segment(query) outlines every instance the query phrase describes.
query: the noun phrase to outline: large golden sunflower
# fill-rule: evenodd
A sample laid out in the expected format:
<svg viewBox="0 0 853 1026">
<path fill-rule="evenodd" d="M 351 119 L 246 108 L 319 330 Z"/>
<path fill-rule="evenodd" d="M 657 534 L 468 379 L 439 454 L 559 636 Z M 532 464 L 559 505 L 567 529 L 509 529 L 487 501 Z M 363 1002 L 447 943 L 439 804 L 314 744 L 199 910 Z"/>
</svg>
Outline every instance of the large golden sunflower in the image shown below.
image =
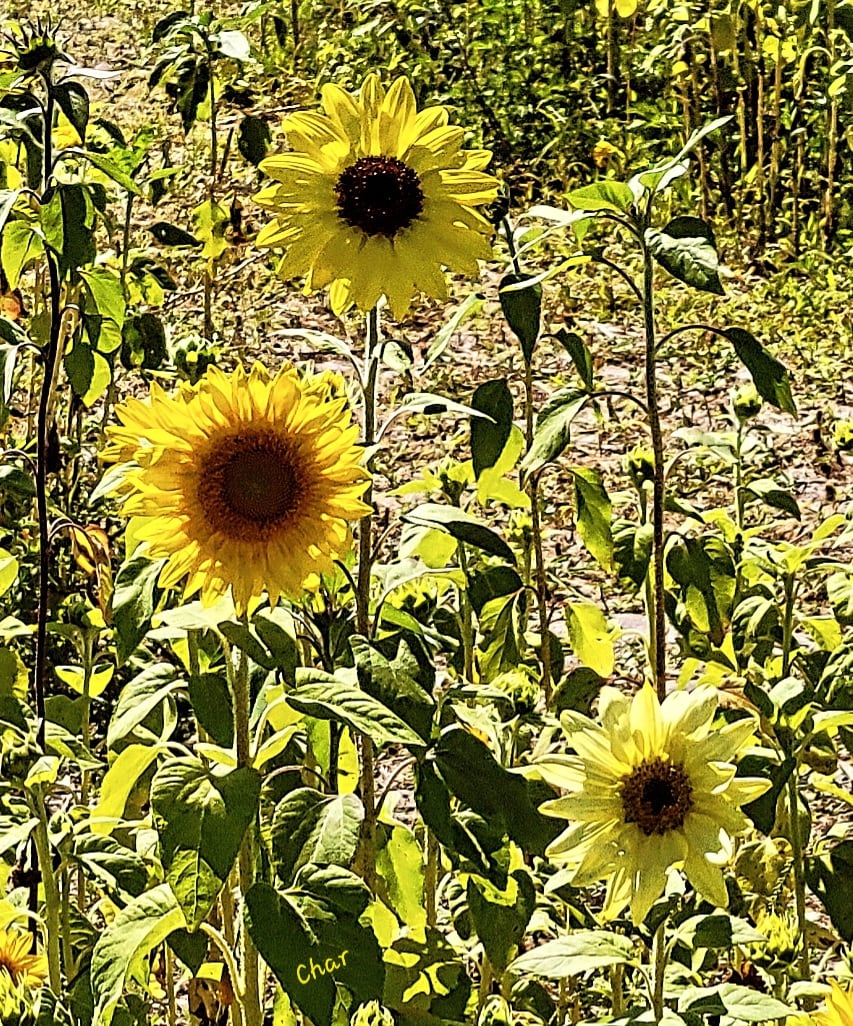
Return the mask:
<svg viewBox="0 0 853 1026">
<path fill-rule="evenodd" d="M 553 842 L 547 854 L 575 865 L 572 882 L 579 887 L 606 878 L 609 884 L 602 918 L 612 919 L 629 903 L 634 923 L 640 923 L 665 887 L 667 870 L 677 864 L 700 895 L 721 908 L 728 904 L 722 869 L 732 853 L 731 836 L 749 826 L 740 806 L 760 796 L 770 784 L 763 779 L 736 777 L 735 757 L 749 744 L 755 723 L 748 718 L 711 730 L 718 704 L 716 690 L 706 687 L 672 693 L 661 704 L 648 684 L 632 699 L 613 688 L 602 688 L 599 704 L 600 725 L 579 713 L 563 713 L 562 722 L 575 756 L 552 756 L 534 766 L 547 781 L 571 792 L 540 807 L 544 813 L 573 820 L 573 824 Z"/>
<path fill-rule="evenodd" d="M 497 195 L 497 180 L 483 172 L 491 156 L 486 150 L 462 150 L 463 129 L 449 125 L 446 109 L 432 106 L 418 113 L 409 81 L 399 77 L 386 92 L 375 75 L 368 75 L 357 98 L 331 83 L 321 90 L 324 114 L 297 112 L 284 119 L 284 130 L 293 152 L 264 159 L 260 168 L 279 183 L 260 191 L 255 201 L 275 211 L 275 219 L 258 234 L 257 245 L 286 250 L 278 271 L 283 278 L 306 276 L 306 292 L 331 285 L 332 307 L 338 312 L 353 302 L 362 310 L 370 310 L 384 293 L 396 318 L 404 317 L 416 292 L 444 299 L 447 290 L 441 266 L 475 277 L 479 274 L 477 260 L 490 258 L 489 223 L 473 208 L 492 201 Z"/>
<path fill-rule="evenodd" d="M 272 376 L 258 363 L 248 375 L 241 367 L 229 376 L 217 368 L 210 369 L 195 388 L 185 384 L 172 396 L 154 384 L 145 400 L 130 399 L 116 408 L 121 425 L 109 429 L 111 444 L 103 456 L 130 464 L 121 486 L 128 492 L 122 512 L 137 518 L 135 535 L 146 543 L 149 556 L 167 559 L 159 581 L 166 588 L 186 579 L 186 596 L 200 591 L 203 603 L 210 605 L 231 589 L 238 612 L 265 590 L 274 604 L 281 595 L 296 598 L 311 575 L 333 570 L 333 561 L 346 553 L 352 543 L 348 522 L 364 516 L 370 509 L 360 500 L 369 478 L 360 463 L 363 450 L 355 444 L 357 432 L 343 398 L 336 398 L 329 379 L 321 375 L 303 382 L 291 367 Z"/>
<path fill-rule="evenodd" d="M 0 974 L 6 973 L 14 985 L 22 984 L 32 989 L 42 986 L 47 975 L 47 962 L 44 954 L 30 954 L 31 936 L 16 931 L 0 929 Z"/>
</svg>

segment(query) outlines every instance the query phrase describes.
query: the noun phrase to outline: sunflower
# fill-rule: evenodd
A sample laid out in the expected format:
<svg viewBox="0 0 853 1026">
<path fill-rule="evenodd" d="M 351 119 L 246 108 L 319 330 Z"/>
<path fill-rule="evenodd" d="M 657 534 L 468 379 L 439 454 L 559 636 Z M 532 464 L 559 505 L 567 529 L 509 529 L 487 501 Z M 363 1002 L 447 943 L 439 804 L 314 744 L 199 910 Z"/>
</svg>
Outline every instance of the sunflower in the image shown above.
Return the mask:
<svg viewBox="0 0 853 1026">
<path fill-rule="evenodd" d="M 30 935 L 4 929 L 0 929 L 0 976 L 7 975 L 13 985 L 18 986 L 19 984 L 32 989 L 42 986 L 47 975 L 47 962 L 44 954 L 30 954 Z"/>
<path fill-rule="evenodd" d="M 541 806 L 544 813 L 574 821 L 552 844 L 547 854 L 575 864 L 572 882 L 580 887 L 605 878 L 609 881 L 602 918 L 611 919 L 629 904 L 634 923 L 641 922 L 664 889 L 668 870 L 677 864 L 702 897 L 723 908 L 728 904 L 722 868 L 732 853 L 731 836 L 749 826 L 740 806 L 757 798 L 769 785 L 769 781 L 736 776 L 735 758 L 750 742 L 755 723 L 747 718 L 711 730 L 718 704 L 716 689 L 708 687 L 670 694 L 662 704 L 648 684 L 632 699 L 613 688 L 603 688 L 598 702 L 601 725 L 580 714 L 565 712 L 561 718 L 575 756 L 552 756 L 534 766 L 544 779 L 571 792 Z"/>
<path fill-rule="evenodd" d="M 167 559 L 158 582 L 168 588 L 186 578 L 185 596 L 201 592 L 202 603 L 210 605 L 231 590 L 238 612 L 266 590 L 272 604 L 282 595 L 296 599 L 312 575 L 333 571 L 333 561 L 345 555 L 352 544 L 348 521 L 363 517 L 370 509 L 360 500 L 368 481 L 345 398 L 335 398 L 330 379 L 319 376 L 303 381 L 290 366 L 273 376 L 259 363 L 247 374 L 241 366 L 231 376 L 212 367 L 195 387 L 185 384 L 172 396 L 154 384 L 146 400 L 130 399 L 116 408 L 121 425 L 109 428 L 110 444 L 103 458 L 128 463 L 121 487 L 126 493 L 122 513 L 137 518 L 134 535 L 146 543 L 148 556 Z"/>
<path fill-rule="evenodd" d="M 278 183 L 259 192 L 255 201 L 275 212 L 275 219 L 258 233 L 258 246 L 285 249 L 278 273 L 284 278 L 306 276 L 306 293 L 331 285 L 332 308 L 338 313 L 354 302 L 362 311 L 370 310 L 384 294 L 396 318 L 404 317 L 417 291 L 439 299 L 447 296 L 442 266 L 477 278 L 478 260 L 490 258 L 489 224 L 474 208 L 496 199 L 497 180 L 483 171 L 492 156 L 485 150 L 462 150 L 463 129 L 449 124 L 445 108 L 429 107 L 418 113 L 411 84 L 399 77 L 386 92 L 375 75 L 368 75 L 357 97 L 330 83 L 321 90 L 324 115 L 300 111 L 285 118 L 283 128 L 293 152 L 264 159 L 260 168 Z"/>
<path fill-rule="evenodd" d="M 845 990 L 834 980 L 830 980 L 831 991 L 826 1000 L 825 1010 L 815 1013 L 812 1017 L 813 1022 L 820 1026 L 853 1026 L 853 991 L 849 988 Z"/>
</svg>

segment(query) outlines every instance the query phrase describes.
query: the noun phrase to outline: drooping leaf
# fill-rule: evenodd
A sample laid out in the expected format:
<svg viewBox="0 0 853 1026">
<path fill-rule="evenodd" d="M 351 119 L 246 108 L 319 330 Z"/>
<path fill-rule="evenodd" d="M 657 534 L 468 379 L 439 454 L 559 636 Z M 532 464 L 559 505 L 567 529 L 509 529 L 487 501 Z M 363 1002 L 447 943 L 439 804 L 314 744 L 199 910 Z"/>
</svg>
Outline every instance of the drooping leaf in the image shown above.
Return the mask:
<svg viewBox="0 0 853 1026">
<path fill-rule="evenodd" d="M 182 246 L 199 247 L 203 245 L 196 237 L 183 229 L 169 223 L 160 221 L 151 226 L 149 230 L 156 240 L 163 245 L 170 246 Z"/>
<path fill-rule="evenodd" d="M 593 212 L 606 211 L 612 211 L 624 213 L 629 210 L 634 201 L 633 193 L 627 184 L 611 180 L 603 180 L 574 190 L 568 193 L 566 200 L 573 209 Z"/>
<path fill-rule="evenodd" d="M 510 274 L 501 279 L 499 295 L 501 307 L 509 326 L 520 342 L 524 359 L 527 364 L 531 362 L 535 346 L 540 333 L 541 317 L 542 285 L 537 282 L 529 284 L 524 276 Z"/>
<path fill-rule="evenodd" d="M 166 702 L 171 701 L 170 695 L 182 685 L 177 678 L 174 666 L 168 663 L 148 663 L 145 668 L 123 687 L 113 709 L 107 731 L 107 749 L 114 750 L 123 741 L 131 736 L 136 728 L 143 724 L 156 730 L 160 724 L 154 724 L 155 714 Z M 161 712 L 157 718 L 161 723 L 165 717 Z"/>
<path fill-rule="evenodd" d="M 265 119 L 257 116 L 247 115 L 241 120 L 238 133 L 237 146 L 240 153 L 248 162 L 257 167 L 266 156 L 271 142 L 271 136 L 269 127 Z"/>
<path fill-rule="evenodd" d="M 160 838 L 160 852 L 167 879 L 183 910 L 190 929 L 196 928 L 206 918 L 234 864 L 246 831 L 257 811 L 260 789 L 260 775 L 251 767 L 240 767 L 224 774 L 216 773 L 198 758 L 189 757 L 168 760 L 160 766 L 152 781 L 151 802 L 154 823 Z"/>
<path fill-rule="evenodd" d="M 792 493 L 786 489 L 779 487 L 775 481 L 769 479 L 756 479 L 749 482 L 746 486 L 747 493 L 762 501 L 767 505 L 785 512 L 799 520 L 801 516 L 798 504 Z"/>
<path fill-rule="evenodd" d="M 435 704 L 430 695 L 419 685 L 415 679 L 399 667 L 394 665 L 374 646 L 361 636 L 355 635 L 350 640 L 351 649 L 356 662 L 359 684 L 362 689 L 395 713 L 427 742 L 430 736 Z"/>
<path fill-rule="evenodd" d="M 614 662 L 613 631 L 609 628 L 604 612 L 596 605 L 592 603 L 569 602 L 566 607 L 566 619 L 569 636 L 573 650 L 582 665 L 591 668 L 601 677 L 608 677 L 613 673 Z"/>
<path fill-rule="evenodd" d="M 730 983 L 725 983 L 710 987 L 688 987 L 679 995 L 678 1006 L 679 1011 L 699 1015 L 726 1015 L 734 1019 L 749 1022 L 762 1022 L 774 1019 L 783 1020 L 796 1010 L 771 996 L 749 987 Z"/>
<path fill-rule="evenodd" d="M 277 805 L 273 817 L 270 836 L 278 874 L 285 883 L 290 883 L 298 870 L 307 863 L 325 864 L 332 863 L 346 868 L 351 864 L 356 852 L 364 813 L 360 800 L 353 794 L 326 796 L 312 788 L 303 787 L 287 793 Z"/>
<path fill-rule="evenodd" d="M 585 392 L 574 389 L 564 389 L 554 394 L 541 410 L 537 418 L 532 446 L 521 463 L 522 474 L 525 479 L 559 457 L 570 443 L 572 422 L 589 399 Z"/>
<path fill-rule="evenodd" d="M 555 336 L 569 355 L 575 368 L 579 375 L 587 391 L 592 391 L 594 386 L 593 374 L 594 375 L 592 354 L 581 336 L 575 332 L 569 332 L 564 327 L 557 331 Z"/>
<path fill-rule="evenodd" d="M 646 232 L 646 244 L 658 263 L 679 280 L 698 289 L 720 295 L 724 293 L 718 272 L 719 264 L 714 236 L 710 226 L 699 218 L 691 216 L 679 216 L 670 221 L 661 231 L 650 227 Z"/>
<path fill-rule="evenodd" d="M 501 893 L 487 881 L 480 881 L 473 875 L 469 877 L 467 887 L 467 902 L 476 931 L 492 966 L 502 974 L 523 937 L 536 903 L 536 890 L 532 879 L 527 869 L 517 869 L 510 874 L 510 882 L 505 892 Z"/>
<path fill-rule="evenodd" d="M 813 856 L 806 861 L 806 879 L 811 890 L 820 900 L 842 939 L 849 944 L 853 939 L 853 903 L 850 899 L 853 892 L 853 841 L 849 840 L 837 841 L 827 853 Z"/>
<path fill-rule="evenodd" d="M 132 655 L 150 627 L 153 612 L 156 583 L 165 561 L 135 556 L 121 566 L 115 578 L 115 589 L 112 601 L 112 621 L 116 634 L 116 647 L 119 664 L 123 663 Z"/>
<path fill-rule="evenodd" d="M 764 400 L 779 409 L 796 416 L 797 412 L 792 393 L 788 373 L 783 364 L 770 354 L 748 330 L 732 327 L 723 332 L 733 344 L 737 355 L 749 372 L 757 390 Z"/>
<path fill-rule="evenodd" d="M 488 415 L 490 419 L 479 417 L 471 417 L 471 449 L 475 478 L 479 479 L 482 471 L 495 465 L 503 452 L 512 430 L 513 418 L 513 400 L 505 378 L 500 378 L 480 384 L 475 391 L 471 403 L 473 408 Z"/>
<path fill-rule="evenodd" d="M 450 535 L 457 540 L 474 546 L 489 554 L 497 556 L 511 563 L 515 563 L 515 556 L 512 550 L 495 531 L 487 527 L 470 514 L 456 507 L 442 505 L 435 503 L 424 503 L 407 512 L 401 519 L 405 522 L 437 530 Z"/>
<path fill-rule="evenodd" d="M 297 688 L 288 694 L 288 702 L 293 708 L 320 719 L 333 720 L 344 723 L 352 729 L 367 734 L 378 747 L 392 742 L 418 748 L 424 747 L 425 742 L 408 724 L 382 703 L 357 687 L 342 682 L 333 676 L 312 670 L 297 671 Z"/>
<path fill-rule="evenodd" d="M 134 978 L 140 985 L 147 986 L 149 971 L 146 956 L 173 931 L 185 925 L 183 914 L 168 884 L 161 884 L 142 894 L 118 913 L 101 935 L 92 953 L 91 982 L 95 1004 L 94 1021 L 101 1026 L 110 1026 L 127 981 Z"/>
<path fill-rule="evenodd" d="M 233 708 L 231 690 L 223 673 L 203 673 L 196 676 L 190 676 L 188 688 L 190 701 L 198 723 L 214 742 L 229 749 L 234 741 L 234 731 Z"/>
<path fill-rule="evenodd" d="M 56 84 L 53 88 L 53 95 L 62 112 L 74 128 L 82 141 L 85 137 L 89 116 L 89 99 L 88 94 L 84 86 L 78 82 L 67 79 Z"/>
<path fill-rule="evenodd" d="M 604 569 L 611 569 L 613 560 L 613 543 L 611 522 L 612 506 L 610 499 L 604 487 L 600 473 L 589 468 L 575 466 L 570 468 L 575 487 L 575 501 L 577 530 L 584 544 L 590 553 Z"/>
</svg>

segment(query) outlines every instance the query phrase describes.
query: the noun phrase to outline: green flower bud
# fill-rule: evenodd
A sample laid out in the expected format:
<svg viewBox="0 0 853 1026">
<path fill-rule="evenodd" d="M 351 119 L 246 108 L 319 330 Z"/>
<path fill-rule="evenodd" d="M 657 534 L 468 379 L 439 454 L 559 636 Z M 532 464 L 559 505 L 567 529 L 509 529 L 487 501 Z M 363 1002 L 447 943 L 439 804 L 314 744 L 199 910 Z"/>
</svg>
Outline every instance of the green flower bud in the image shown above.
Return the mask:
<svg viewBox="0 0 853 1026">
<path fill-rule="evenodd" d="M 175 367 L 181 377 L 193 384 L 197 383 L 209 367 L 217 364 L 218 350 L 215 345 L 195 336 L 174 343 L 172 350 L 172 356 Z"/>
<path fill-rule="evenodd" d="M 752 384 L 741 386 L 734 394 L 732 400 L 734 412 L 738 420 L 743 423 L 757 416 L 764 402 Z"/>
<path fill-rule="evenodd" d="M 477 1026 L 512 1026 L 513 1018 L 511 1009 L 506 999 L 499 995 L 490 995 L 486 1000 L 480 1012 L 477 1022 Z"/>
<path fill-rule="evenodd" d="M 535 708 L 539 695 L 539 684 L 525 669 L 517 668 L 497 675 L 491 682 L 492 686 L 504 692 L 513 705 L 515 714 L 522 715 L 532 712 Z"/>
<path fill-rule="evenodd" d="M 644 447 L 638 446 L 625 455 L 625 468 L 634 486 L 639 491 L 645 483 L 654 481 L 654 456 L 651 450 Z"/>
</svg>

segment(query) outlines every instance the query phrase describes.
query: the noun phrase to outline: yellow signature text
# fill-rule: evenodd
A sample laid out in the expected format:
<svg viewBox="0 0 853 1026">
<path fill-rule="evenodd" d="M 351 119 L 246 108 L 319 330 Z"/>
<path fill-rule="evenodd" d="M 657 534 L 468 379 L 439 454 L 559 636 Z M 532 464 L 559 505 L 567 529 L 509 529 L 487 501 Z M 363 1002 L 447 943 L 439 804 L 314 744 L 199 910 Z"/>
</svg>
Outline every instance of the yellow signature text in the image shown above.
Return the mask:
<svg viewBox="0 0 853 1026">
<path fill-rule="evenodd" d="M 306 984 L 316 978 L 317 972 L 322 976 L 332 973 L 342 967 L 346 967 L 346 957 L 348 953 L 348 949 L 341 952 L 338 956 L 339 962 L 332 958 L 326 958 L 324 966 L 317 963 L 313 960 L 313 957 L 309 959 L 309 966 L 301 962 L 297 967 L 297 978 L 301 984 Z"/>
</svg>

